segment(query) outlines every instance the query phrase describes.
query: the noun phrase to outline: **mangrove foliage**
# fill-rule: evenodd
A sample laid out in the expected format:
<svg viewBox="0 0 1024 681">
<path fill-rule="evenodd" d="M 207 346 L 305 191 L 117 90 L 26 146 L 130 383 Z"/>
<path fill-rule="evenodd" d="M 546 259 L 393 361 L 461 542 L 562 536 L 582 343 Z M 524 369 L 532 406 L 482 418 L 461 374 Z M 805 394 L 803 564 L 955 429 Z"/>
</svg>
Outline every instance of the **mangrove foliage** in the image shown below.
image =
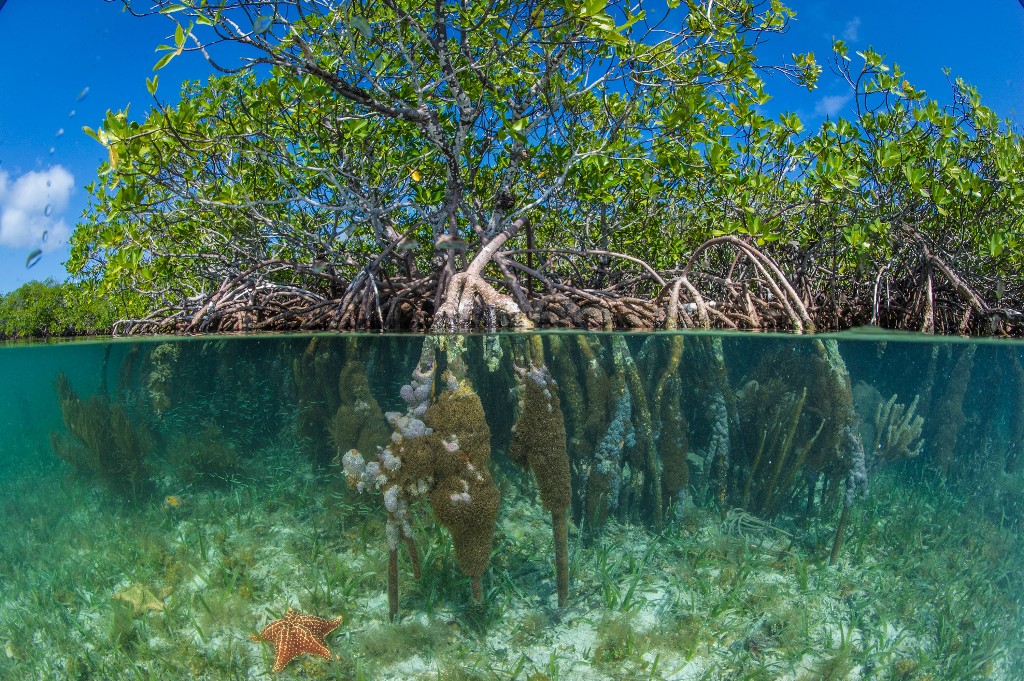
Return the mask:
<svg viewBox="0 0 1024 681">
<path fill-rule="evenodd" d="M 206 58 L 220 75 L 171 91 L 151 78 L 152 107 L 144 112 L 112 111 L 92 134 L 109 152 L 90 191 L 90 208 L 74 233 L 69 268 L 107 290 L 141 295 L 149 309 L 115 328 L 122 332 L 183 332 L 276 329 L 413 329 L 442 331 L 539 325 L 596 328 L 708 327 L 812 330 L 868 324 L 930 332 L 1019 333 L 1024 292 L 1020 272 L 1024 217 L 1024 147 L 1020 133 L 985 106 L 973 86 L 950 76 L 950 92 L 935 100 L 874 49 L 853 53 L 837 39 L 828 66 L 849 84 L 852 111 L 809 130 L 795 113 L 767 114 L 772 90 L 814 86 L 822 69 L 811 54 L 794 56 L 792 64 L 764 64 L 759 46 L 787 28 L 794 14 L 779 1 L 646 2 L 550 0 L 424 3 L 418 0 L 292 0 L 284 2 L 123 0 L 135 15 L 161 14 L 176 24 L 173 44 L 159 47 L 158 69 L 174 58 Z"/>
</svg>

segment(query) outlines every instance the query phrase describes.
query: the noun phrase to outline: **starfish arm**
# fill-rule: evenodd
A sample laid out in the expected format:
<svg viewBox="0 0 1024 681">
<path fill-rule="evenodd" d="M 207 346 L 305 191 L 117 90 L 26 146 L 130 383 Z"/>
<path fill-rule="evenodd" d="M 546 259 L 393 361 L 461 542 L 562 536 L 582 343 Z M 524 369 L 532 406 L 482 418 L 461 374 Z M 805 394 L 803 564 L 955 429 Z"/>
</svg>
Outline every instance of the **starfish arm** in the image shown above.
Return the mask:
<svg viewBox="0 0 1024 681">
<path fill-rule="evenodd" d="M 283 670 L 285 666 L 299 653 L 293 652 L 289 654 L 284 648 L 279 648 L 276 653 L 274 665 L 272 669 L 272 673 L 277 673 Z"/>
<path fill-rule="evenodd" d="M 268 625 L 262 630 L 258 636 L 254 636 L 252 640 L 262 640 L 271 643 L 276 647 L 280 638 L 285 634 L 287 628 L 282 620 L 278 620 Z"/>
<path fill-rule="evenodd" d="M 291 660 L 301 652 L 293 644 L 293 628 L 287 620 L 277 620 L 266 627 L 260 635 L 274 646 L 275 654 L 275 661 L 272 669 L 274 673 L 280 672 Z"/>
<path fill-rule="evenodd" d="M 296 627 L 295 632 L 296 640 L 302 652 L 318 655 L 327 659 L 332 659 L 332 655 L 321 639 L 302 627 Z"/>
<path fill-rule="evenodd" d="M 294 617 L 295 624 L 304 628 L 318 638 L 322 639 L 338 627 L 342 621 L 341 617 L 331 620 L 323 619 L 318 617 L 303 615 Z"/>
<path fill-rule="evenodd" d="M 275 673 L 280 672 L 291 660 L 302 652 L 295 644 L 294 639 L 294 631 L 293 627 L 282 625 L 276 633 L 275 639 L 272 641 L 275 649 L 275 662 L 272 671 Z"/>
</svg>

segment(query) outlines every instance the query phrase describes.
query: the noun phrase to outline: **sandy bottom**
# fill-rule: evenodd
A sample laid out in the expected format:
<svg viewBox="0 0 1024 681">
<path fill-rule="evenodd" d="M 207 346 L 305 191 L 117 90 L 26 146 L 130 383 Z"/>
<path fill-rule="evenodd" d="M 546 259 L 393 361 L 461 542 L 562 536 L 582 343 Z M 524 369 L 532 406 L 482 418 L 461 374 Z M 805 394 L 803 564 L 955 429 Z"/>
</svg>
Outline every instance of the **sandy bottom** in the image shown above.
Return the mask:
<svg viewBox="0 0 1024 681">
<path fill-rule="evenodd" d="M 336 478 L 316 476 L 282 448 L 264 452 L 247 478 L 217 489 L 187 489 L 165 477 L 153 498 L 134 505 L 119 502 L 88 481 L 70 476 L 60 464 L 0 480 L 0 679 L 388 679 L 613 680 L 784 679 L 1023 679 L 1021 594 L 1024 590 L 1024 543 L 1017 523 L 988 517 L 968 501 L 882 479 L 857 509 L 842 557 L 836 566 L 826 564 L 835 518 L 800 526 L 784 516 L 762 524 L 692 506 L 659 532 L 626 522 L 612 522 L 588 538 L 570 528 L 570 606 L 560 611 L 555 605 L 550 520 L 527 489 L 507 482 L 490 571 L 484 577 L 485 605 L 472 602 L 468 581 L 456 567 L 449 540 L 423 508 L 416 532 L 424 570 L 418 583 L 403 556 L 400 618 L 388 623 L 385 541 L 378 500 L 354 497 Z M 289 608 L 323 617 L 345 617 L 342 626 L 326 638 L 333 660 L 304 655 L 273 676 L 271 647 L 248 639 Z M 146 606 L 113 597 L 133 589 L 150 597 Z M 176 508 L 163 500 L 172 493 L 180 499 Z"/>
</svg>

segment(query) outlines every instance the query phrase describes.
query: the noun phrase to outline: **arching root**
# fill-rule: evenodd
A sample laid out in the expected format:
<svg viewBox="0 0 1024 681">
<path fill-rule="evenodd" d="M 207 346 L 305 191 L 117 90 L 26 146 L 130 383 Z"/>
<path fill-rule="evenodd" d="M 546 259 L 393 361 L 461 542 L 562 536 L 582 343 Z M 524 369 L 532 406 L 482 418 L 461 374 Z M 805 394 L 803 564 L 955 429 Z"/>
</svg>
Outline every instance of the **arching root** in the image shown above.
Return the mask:
<svg viewBox="0 0 1024 681">
<path fill-rule="evenodd" d="M 498 312 L 503 314 L 513 328 L 522 330 L 532 328 L 533 324 L 511 297 L 497 291 L 478 274 L 471 271 L 467 271 L 453 275 L 442 303 L 435 316 L 433 327 L 434 332 L 451 332 L 464 331 L 476 326 L 475 322 L 479 317 L 478 312 L 482 312 L 484 329 L 492 331 L 505 324 L 499 324 Z"/>
<path fill-rule="evenodd" d="M 503 313 L 509 321 L 509 326 L 521 330 L 533 328 L 533 324 L 510 296 L 500 293 L 484 280 L 482 272 L 506 242 L 511 238 L 527 223 L 523 217 L 494 237 L 477 253 L 465 271 L 451 276 L 443 301 L 436 312 L 432 326 L 434 332 L 451 332 L 469 330 L 475 323 L 478 297 L 482 305 L 485 329 L 491 331 L 498 330 L 497 312 Z"/>
</svg>

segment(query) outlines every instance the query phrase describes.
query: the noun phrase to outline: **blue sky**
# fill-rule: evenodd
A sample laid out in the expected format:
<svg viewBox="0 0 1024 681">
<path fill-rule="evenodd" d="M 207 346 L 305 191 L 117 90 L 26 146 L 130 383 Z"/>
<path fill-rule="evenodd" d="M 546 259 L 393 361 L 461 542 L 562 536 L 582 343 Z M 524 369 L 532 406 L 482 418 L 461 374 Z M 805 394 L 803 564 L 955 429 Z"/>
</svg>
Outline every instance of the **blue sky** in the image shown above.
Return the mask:
<svg viewBox="0 0 1024 681">
<path fill-rule="evenodd" d="M 164 18 L 137 19 L 121 11 L 121 3 L 98 0 L 7 0 L 0 10 L 0 292 L 7 292 L 32 279 L 66 278 L 67 238 L 86 205 L 85 185 L 94 180 L 105 151 L 81 131 L 82 126 L 98 127 L 107 109 L 118 110 L 130 105 L 133 112 L 144 112 L 151 102 L 145 84 L 157 59 L 153 49 L 167 40 L 174 26 Z M 944 103 L 950 93 L 942 67 L 978 86 L 984 102 L 1003 116 L 1024 124 L 1024 8 L 1017 0 L 911 2 L 866 0 L 854 3 L 825 0 L 789 0 L 798 15 L 789 33 L 761 47 L 760 60 L 766 63 L 789 62 L 793 51 L 814 51 L 821 62 L 828 58 L 832 37 L 844 37 L 854 51 L 870 45 L 904 68 L 910 81 Z M 808 126 L 816 126 L 825 116 L 845 113 L 851 104 L 846 90 L 826 69 L 818 90 L 810 94 L 783 82 L 772 82 L 769 91 L 776 95 L 771 110 L 796 110 Z M 169 98 L 183 79 L 204 78 L 212 71 L 199 57 L 185 55 L 160 71 L 160 97 Z M 38 248 L 44 252 L 35 265 L 26 268 L 27 256 Z"/>
</svg>

